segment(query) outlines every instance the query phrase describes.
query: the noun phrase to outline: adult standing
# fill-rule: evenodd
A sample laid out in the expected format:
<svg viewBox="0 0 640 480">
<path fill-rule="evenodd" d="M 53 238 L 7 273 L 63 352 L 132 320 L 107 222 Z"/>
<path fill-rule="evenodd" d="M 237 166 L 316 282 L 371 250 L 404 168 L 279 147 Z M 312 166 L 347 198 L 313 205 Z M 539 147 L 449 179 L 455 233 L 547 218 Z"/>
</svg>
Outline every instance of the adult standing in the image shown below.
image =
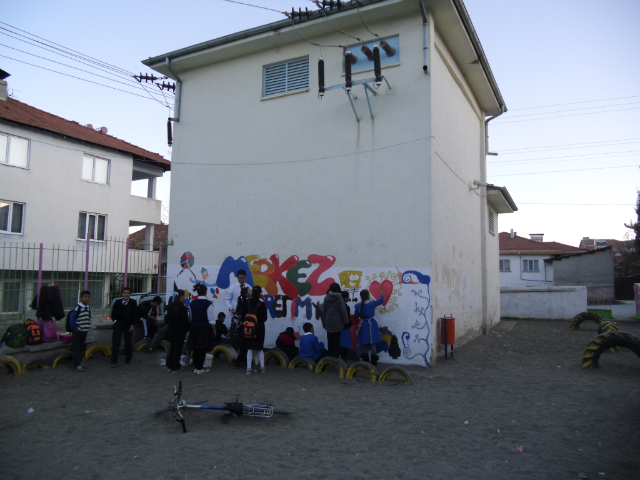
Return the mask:
<svg viewBox="0 0 640 480">
<path fill-rule="evenodd" d="M 192 290 L 198 294 L 198 299 L 191 301 L 189 308 L 191 315 L 191 321 L 189 337 L 187 341 L 187 349 L 193 351 L 194 374 L 199 374 L 208 373 L 210 369 L 204 369 L 203 367 L 207 352 L 212 350 L 215 336 L 215 317 L 213 304 L 210 300 L 206 299 L 207 288 L 204 284 L 197 283 Z"/>
<path fill-rule="evenodd" d="M 236 272 L 237 281 L 234 285 L 230 286 L 225 296 L 225 304 L 229 311 L 233 314 L 237 313 L 236 312 L 238 301 L 241 295 L 242 291 L 245 287 L 252 288 L 250 284 L 246 283 L 246 270 L 241 269 Z"/>
<path fill-rule="evenodd" d="M 242 294 L 253 287 L 246 282 L 246 270 L 240 269 L 236 272 L 237 282 L 229 287 L 225 296 L 225 304 L 231 314 L 230 326 L 229 330 L 231 346 L 236 349 L 238 354 L 233 366 L 237 368 L 241 366 L 244 358 L 244 352 L 241 335 L 243 314 L 242 309 L 247 296 Z"/>
<path fill-rule="evenodd" d="M 324 300 L 323 317 L 323 326 L 327 332 L 328 346 L 328 356 L 340 358 L 340 339 L 343 328 L 349 323 L 349 319 L 344 301 L 342 297 L 341 289 L 339 284 L 334 282 L 330 285 L 329 290 Z"/>
<path fill-rule="evenodd" d="M 122 292 L 122 298 L 115 301 L 112 308 L 110 317 L 113 322 L 112 349 L 111 368 L 117 367 L 118 355 L 122 338 L 124 335 L 125 351 L 125 366 L 129 366 L 132 358 L 132 333 L 134 329 L 134 325 L 137 320 L 137 304 L 136 300 L 131 299 L 131 291 L 129 287 L 125 287 Z"/>
<path fill-rule="evenodd" d="M 178 290 L 177 294 L 169 308 L 165 316 L 165 320 L 168 325 L 168 337 L 171 344 L 166 363 L 166 370 L 179 371 L 183 370 L 180 361 L 185 338 L 190 327 L 189 314 L 189 310 L 184 304 L 185 298 L 185 294 L 184 290 Z"/>
</svg>

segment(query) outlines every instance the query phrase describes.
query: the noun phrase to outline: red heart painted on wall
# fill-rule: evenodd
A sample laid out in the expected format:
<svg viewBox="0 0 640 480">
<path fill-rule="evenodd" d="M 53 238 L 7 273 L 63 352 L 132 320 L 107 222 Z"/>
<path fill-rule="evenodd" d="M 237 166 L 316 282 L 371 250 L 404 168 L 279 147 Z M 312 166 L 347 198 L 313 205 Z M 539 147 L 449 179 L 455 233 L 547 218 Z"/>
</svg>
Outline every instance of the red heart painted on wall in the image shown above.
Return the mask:
<svg viewBox="0 0 640 480">
<path fill-rule="evenodd" d="M 382 282 L 383 293 L 385 300 L 382 306 L 386 306 L 389 300 L 394 288 L 393 282 L 387 279 Z M 370 286 L 369 289 L 371 296 L 377 299 L 379 295 L 380 289 L 380 283 L 377 281 L 373 281 Z"/>
</svg>

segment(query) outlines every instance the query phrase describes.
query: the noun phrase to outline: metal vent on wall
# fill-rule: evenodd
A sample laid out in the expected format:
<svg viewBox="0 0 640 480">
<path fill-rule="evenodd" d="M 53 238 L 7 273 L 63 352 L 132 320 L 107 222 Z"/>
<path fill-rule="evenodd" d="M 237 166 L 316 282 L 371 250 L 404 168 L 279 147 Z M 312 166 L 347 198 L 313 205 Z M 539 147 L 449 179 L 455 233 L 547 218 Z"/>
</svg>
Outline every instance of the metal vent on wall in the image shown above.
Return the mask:
<svg viewBox="0 0 640 480">
<path fill-rule="evenodd" d="M 493 211 L 489 209 L 488 212 L 488 223 L 489 231 L 492 233 L 494 233 L 494 213 Z"/>
<path fill-rule="evenodd" d="M 309 57 L 304 58 L 267 66 L 264 67 L 264 73 L 263 96 L 268 96 L 303 89 L 309 88 Z"/>
</svg>

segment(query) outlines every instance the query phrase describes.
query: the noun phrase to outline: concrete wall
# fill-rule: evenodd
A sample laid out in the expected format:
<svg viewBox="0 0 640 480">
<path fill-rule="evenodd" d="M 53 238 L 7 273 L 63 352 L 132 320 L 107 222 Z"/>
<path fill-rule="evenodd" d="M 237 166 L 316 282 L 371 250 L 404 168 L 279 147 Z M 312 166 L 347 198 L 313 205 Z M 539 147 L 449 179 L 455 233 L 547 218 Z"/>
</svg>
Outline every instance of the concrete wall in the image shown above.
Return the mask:
<svg viewBox="0 0 640 480">
<path fill-rule="evenodd" d="M 578 285 L 586 285 L 588 292 L 588 299 L 590 303 L 609 302 L 615 298 L 614 287 L 614 254 L 612 249 L 595 250 L 591 253 L 567 257 L 553 261 L 554 277 L 554 283 L 559 286 Z"/>
<path fill-rule="evenodd" d="M 569 319 L 582 312 L 586 311 L 587 305 L 587 287 L 575 286 L 577 287 L 528 287 L 524 288 L 512 287 L 501 288 L 500 292 L 501 308 L 501 314 L 503 318 L 535 318 L 558 319 Z"/>
<path fill-rule="evenodd" d="M 550 258 L 550 255 L 510 255 L 500 254 L 498 260 L 510 260 L 510 272 L 499 272 L 500 280 L 500 287 L 523 286 L 549 286 L 553 285 L 554 276 L 552 264 L 545 263 L 545 260 Z M 539 272 L 527 272 L 523 271 L 523 260 L 538 260 Z M 499 269 L 499 261 L 496 262 Z"/>
<path fill-rule="evenodd" d="M 161 201 L 140 198 L 131 196 L 131 185 L 133 161 L 132 155 L 90 145 L 31 128 L 18 126 L 9 122 L 0 121 L 0 132 L 30 139 L 29 168 L 25 169 L 0 164 L 0 199 L 26 203 L 23 235 L 0 234 L 0 242 L 46 243 L 65 246 L 84 245 L 84 242 L 77 242 L 78 220 L 79 212 L 83 211 L 107 215 L 106 237 L 126 238 L 129 233 L 129 220 L 135 218 L 150 223 L 160 223 Z M 110 160 L 109 185 L 102 185 L 81 180 L 83 157 L 85 153 Z"/>
</svg>

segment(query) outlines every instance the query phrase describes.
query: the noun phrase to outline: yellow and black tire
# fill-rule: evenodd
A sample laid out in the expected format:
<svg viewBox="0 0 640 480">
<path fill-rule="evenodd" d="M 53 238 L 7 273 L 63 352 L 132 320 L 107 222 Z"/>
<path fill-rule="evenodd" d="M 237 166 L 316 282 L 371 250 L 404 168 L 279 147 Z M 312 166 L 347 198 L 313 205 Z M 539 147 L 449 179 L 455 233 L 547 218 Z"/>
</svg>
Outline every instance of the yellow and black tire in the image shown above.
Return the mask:
<svg viewBox="0 0 640 480">
<path fill-rule="evenodd" d="M 159 346 L 163 348 L 168 355 L 169 352 L 171 347 L 171 343 L 170 342 L 166 340 L 162 340 L 161 342 L 160 340 Z"/>
<path fill-rule="evenodd" d="M 111 349 L 106 345 L 102 344 L 95 344 L 86 349 L 84 357 L 84 360 L 87 360 L 93 355 L 97 352 L 102 353 L 104 357 L 111 357 L 112 353 Z"/>
<path fill-rule="evenodd" d="M 50 369 L 51 368 L 55 368 L 61 360 L 65 360 L 68 359 L 73 361 L 73 354 L 70 352 L 63 352 L 65 353 L 60 353 L 53 355 L 48 361 Z"/>
<path fill-rule="evenodd" d="M 22 366 L 22 373 L 25 373 L 32 369 L 38 368 L 45 369 L 49 369 L 50 367 L 48 360 L 40 359 L 35 359 L 27 362 Z"/>
<path fill-rule="evenodd" d="M 21 375 L 23 372 L 22 367 L 18 361 L 14 357 L 8 356 L 0 356 L 0 363 L 4 364 L 8 372 L 14 375 Z"/>
<path fill-rule="evenodd" d="M 133 351 L 135 352 L 139 352 L 143 351 L 147 349 L 151 341 L 147 340 L 140 340 L 140 341 L 136 343 L 133 347 Z"/>
<path fill-rule="evenodd" d="M 412 385 L 413 381 L 411 375 L 404 368 L 396 366 L 391 366 L 386 369 L 379 375 L 378 380 L 379 383 L 383 383 L 389 376 L 393 374 L 401 376 L 404 381 L 404 383 L 408 385 Z"/>
<path fill-rule="evenodd" d="M 378 373 L 377 368 L 368 362 L 361 361 L 355 363 L 348 368 L 346 375 L 346 379 L 352 379 L 357 372 L 362 371 L 366 372 L 369 375 L 371 382 L 375 383 L 378 377 Z"/>
<path fill-rule="evenodd" d="M 582 312 L 573 318 L 570 324 L 570 329 L 579 329 L 580 324 L 586 321 L 595 321 L 599 325 L 605 321 L 603 317 L 595 313 L 591 312 Z"/>
<path fill-rule="evenodd" d="M 600 324 L 598 333 L 600 334 L 613 331 L 619 331 L 619 329 L 617 323 L 609 320 L 606 320 Z M 620 347 L 613 347 L 608 351 L 613 352 L 620 351 Z"/>
<path fill-rule="evenodd" d="M 212 357 L 217 358 L 223 355 L 226 357 L 228 362 L 230 363 L 234 362 L 237 357 L 237 353 L 235 349 L 229 345 L 225 344 L 221 344 L 214 347 L 210 353 L 214 356 Z"/>
<path fill-rule="evenodd" d="M 297 366 L 302 365 L 306 367 L 310 372 L 314 372 L 316 368 L 316 362 L 313 360 L 297 356 L 289 362 L 288 369 L 294 370 Z"/>
<path fill-rule="evenodd" d="M 280 364 L 282 368 L 287 368 L 289 364 L 289 358 L 284 352 L 276 348 L 272 348 L 274 349 L 269 349 L 264 351 L 264 356 L 265 366 L 270 360 L 274 359 L 277 360 Z"/>
<path fill-rule="evenodd" d="M 322 373 L 326 366 L 330 365 L 336 368 L 338 372 L 340 378 L 345 378 L 348 370 L 348 366 L 346 362 L 340 358 L 332 357 L 324 357 L 317 362 L 315 373 Z"/>
<path fill-rule="evenodd" d="M 630 350 L 640 357 L 640 340 L 636 336 L 624 332 L 615 331 L 604 333 L 594 337 L 585 350 L 582 361 L 582 368 L 599 368 L 599 358 L 604 351 L 617 347 L 620 348 L 626 348 Z"/>
</svg>

